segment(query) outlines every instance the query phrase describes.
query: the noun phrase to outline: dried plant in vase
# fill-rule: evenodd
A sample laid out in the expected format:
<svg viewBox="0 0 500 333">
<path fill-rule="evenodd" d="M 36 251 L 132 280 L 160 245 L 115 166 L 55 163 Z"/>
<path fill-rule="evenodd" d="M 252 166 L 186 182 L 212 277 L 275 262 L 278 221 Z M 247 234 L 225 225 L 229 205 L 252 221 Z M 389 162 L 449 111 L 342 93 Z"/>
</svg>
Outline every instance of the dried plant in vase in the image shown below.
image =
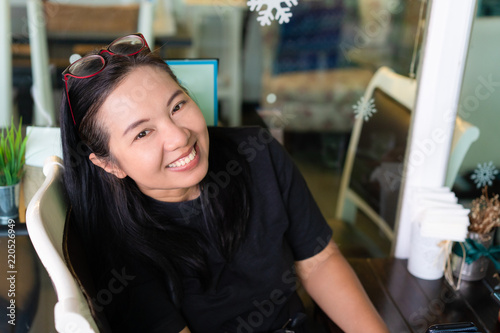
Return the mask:
<svg viewBox="0 0 500 333">
<path fill-rule="evenodd" d="M 498 194 L 493 194 L 492 198 L 488 197 L 487 185 L 482 190 L 482 194 L 480 197 L 473 200 L 469 216 L 470 224 L 468 230 L 479 234 L 488 234 L 493 231 L 496 227 L 500 226 L 500 203 Z"/>
<path fill-rule="evenodd" d="M 470 224 L 468 228 L 469 232 L 468 237 L 463 243 L 456 243 L 453 248 L 453 257 L 452 261 L 453 269 L 453 274 L 460 279 L 471 281 L 479 280 L 485 277 L 488 269 L 489 261 L 493 263 L 495 270 L 500 271 L 500 246 L 493 246 L 493 239 L 495 228 L 500 226 L 500 207 L 499 194 L 494 194 L 490 199 L 487 189 L 487 185 L 483 187 L 481 196 L 473 200 L 469 216 Z"/>
</svg>

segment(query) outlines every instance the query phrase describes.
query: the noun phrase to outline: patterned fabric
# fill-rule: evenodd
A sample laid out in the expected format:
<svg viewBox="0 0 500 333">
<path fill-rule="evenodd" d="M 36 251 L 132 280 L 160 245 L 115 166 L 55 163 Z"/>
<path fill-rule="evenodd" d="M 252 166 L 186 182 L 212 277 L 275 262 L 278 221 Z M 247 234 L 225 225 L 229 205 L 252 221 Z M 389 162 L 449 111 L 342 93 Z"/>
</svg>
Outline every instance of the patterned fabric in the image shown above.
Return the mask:
<svg viewBox="0 0 500 333">
<path fill-rule="evenodd" d="M 289 73 L 276 76 L 265 76 L 263 86 L 264 96 L 262 104 L 264 110 L 275 109 L 280 114 L 272 113 L 272 117 L 279 117 L 279 123 L 272 119 L 264 119 L 267 124 L 275 124 L 287 130 L 300 131 L 350 132 L 354 122 L 353 104 L 362 96 L 373 74 L 371 70 L 355 68 L 346 68 L 337 70 L 321 71 L 309 71 Z M 270 92 L 276 95 L 276 102 L 272 103 L 267 102 L 266 97 Z"/>
<path fill-rule="evenodd" d="M 354 122 L 353 106 L 363 94 L 373 74 L 371 70 L 354 67 L 347 59 L 341 48 L 342 40 L 349 36 L 352 29 L 353 9 L 345 5 L 344 1 L 319 2 L 315 1 L 303 2 L 293 8 L 293 20 L 286 24 L 269 26 L 262 29 L 264 71 L 262 85 L 261 115 L 270 128 L 276 127 L 292 131 L 350 132 Z M 268 103 L 267 96 L 273 93 L 276 97 L 274 102 Z"/>
<path fill-rule="evenodd" d="M 293 18 L 289 23 L 281 25 L 276 24 L 262 29 L 264 74 L 262 84 L 262 113 L 276 118 L 276 114 L 281 114 L 280 127 L 292 131 L 350 132 L 354 121 L 353 106 L 363 94 L 374 71 L 382 65 L 389 66 L 398 73 L 407 74 L 410 67 L 415 32 L 420 6 L 420 1 L 398 2 L 387 0 L 369 0 L 365 1 L 353 0 L 301 0 L 298 6 L 293 8 Z M 380 38 L 376 38 L 371 34 L 373 28 L 379 28 Z M 267 96 L 274 94 L 275 103 L 267 103 Z"/>
<path fill-rule="evenodd" d="M 339 49 L 344 12 L 342 2 L 337 1 L 330 5 L 305 2 L 296 7 L 292 8 L 293 18 L 289 23 L 280 25 L 280 38 L 277 48 L 277 53 L 274 60 L 273 73 L 278 74 L 286 72 L 325 69 L 338 67 L 339 58 L 343 58 L 339 53 Z"/>
</svg>

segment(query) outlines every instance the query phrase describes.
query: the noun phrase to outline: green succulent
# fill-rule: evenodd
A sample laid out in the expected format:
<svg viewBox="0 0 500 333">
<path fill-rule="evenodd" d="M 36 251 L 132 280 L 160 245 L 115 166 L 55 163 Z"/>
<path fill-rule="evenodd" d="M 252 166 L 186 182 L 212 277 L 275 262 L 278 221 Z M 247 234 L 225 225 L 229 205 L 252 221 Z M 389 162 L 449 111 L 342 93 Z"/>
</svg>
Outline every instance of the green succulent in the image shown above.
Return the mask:
<svg viewBox="0 0 500 333">
<path fill-rule="evenodd" d="M 2 130 L 0 138 L 0 186 L 5 186 L 14 185 L 20 182 L 24 173 L 25 155 L 25 151 L 27 138 L 26 136 L 23 140 L 21 131 L 22 125 L 22 118 L 20 121 L 18 129 L 15 127 L 12 118 L 10 127 Z"/>
</svg>

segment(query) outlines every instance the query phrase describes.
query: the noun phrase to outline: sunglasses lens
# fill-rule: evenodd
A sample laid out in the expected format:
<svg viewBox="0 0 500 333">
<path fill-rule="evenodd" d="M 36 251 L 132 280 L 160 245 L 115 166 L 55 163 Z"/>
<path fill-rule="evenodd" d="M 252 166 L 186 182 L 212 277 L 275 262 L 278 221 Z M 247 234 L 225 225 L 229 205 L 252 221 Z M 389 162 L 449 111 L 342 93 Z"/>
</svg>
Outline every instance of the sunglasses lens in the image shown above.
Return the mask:
<svg viewBox="0 0 500 333">
<path fill-rule="evenodd" d="M 145 45 L 143 39 L 136 35 L 131 35 L 124 37 L 120 38 L 109 45 L 108 50 L 113 53 L 121 55 L 131 55 L 136 53 L 140 51 Z"/>
<path fill-rule="evenodd" d="M 90 56 L 86 56 L 75 62 L 70 66 L 68 71 L 72 74 L 79 77 L 84 77 L 95 74 L 101 70 L 104 66 L 104 60 L 101 56 L 97 55 L 92 55 Z"/>
</svg>

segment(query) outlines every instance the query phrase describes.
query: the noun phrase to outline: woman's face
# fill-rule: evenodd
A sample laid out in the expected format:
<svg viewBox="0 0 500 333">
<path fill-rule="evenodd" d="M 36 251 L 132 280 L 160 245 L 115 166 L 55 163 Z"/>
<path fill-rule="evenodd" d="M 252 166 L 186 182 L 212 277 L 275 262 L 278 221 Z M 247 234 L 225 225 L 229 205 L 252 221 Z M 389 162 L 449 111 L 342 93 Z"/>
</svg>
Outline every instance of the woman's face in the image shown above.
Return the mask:
<svg viewBox="0 0 500 333">
<path fill-rule="evenodd" d="M 112 161 L 104 161 L 91 155 L 91 161 L 120 178 L 128 176 L 134 180 L 143 193 L 158 200 L 175 202 L 193 199 L 199 195 L 198 183 L 206 176 L 208 168 L 209 141 L 207 128 L 203 115 L 194 101 L 190 99 L 168 74 L 153 67 L 145 66 L 134 69 L 109 95 L 100 109 L 97 116 L 109 133 L 109 144 Z"/>
</svg>

